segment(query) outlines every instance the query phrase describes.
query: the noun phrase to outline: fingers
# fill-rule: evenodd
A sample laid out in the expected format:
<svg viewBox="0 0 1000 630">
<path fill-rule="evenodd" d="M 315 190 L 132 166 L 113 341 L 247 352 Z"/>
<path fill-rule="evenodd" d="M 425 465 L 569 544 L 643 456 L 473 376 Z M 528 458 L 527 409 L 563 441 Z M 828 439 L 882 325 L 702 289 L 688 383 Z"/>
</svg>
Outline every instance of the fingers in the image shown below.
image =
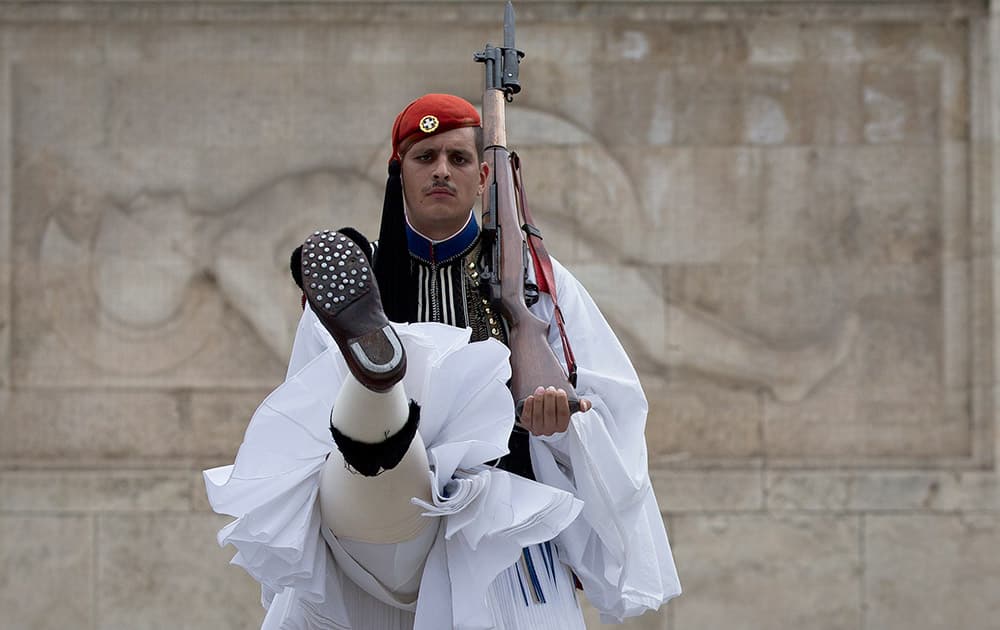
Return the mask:
<svg viewBox="0 0 1000 630">
<path fill-rule="evenodd" d="M 520 420 L 521 425 L 534 435 L 548 436 L 568 430 L 571 415 L 569 409 L 568 396 L 564 390 L 552 387 L 546 388 L 538 387 L 533 394 L 525 399 Z"/>
<path fill-rule="evenodd" d="M 545 387 L 537 387 L 534 394 L 524 399 L 524 406 L 521 410 L 521 417 L 518 419 L 523 427 L 529 431 L 533 432 L 532 428 L 535 424 L 535 417 L 541 415 L 541 405 L 538 397 L 545 393 Z"/>
<path fill-rule="evenodd" d="M 525 399 L 519 423 L 532 434 L 538 436 L 548 436 L 567 431 L 571 418 L 567 394 L 564 390 L 551 387 L 545 388 L 540 386 L 535 389 L 534 393 Z M 592 403 L 587 399 L 579 398 L 579 411 L 586 412 L 592 408 Z"/>
<path fill-rule="evenodd" d="M 525 400 L 519 420 L 520 424 L 527 430 L 533 434 L 538 435 L 536 427 L 542 414 L 542 397 L 545 391 L 544 387 L 537 387 L 532 395 L 528 396 Z"/>
<path fill-rule="evenodd" d="M 556 424 L 557 410 L 557 392 L 554 387 L 550 387 L 545 390 L 543 398 L 543 419 L 539 433 L 541 435 L 550 435 L 555 432 L 554 428 Z"/>
<path fill-rule="evenodd" d="M 555 424 L 553 432 L 562 432 L 568 429 L 570 420 L 570 413 L 567 393 L 563 389 L 559 389 L 554 392 L 555 396 L 555 416 L 554 420 Z"/>
</svg>

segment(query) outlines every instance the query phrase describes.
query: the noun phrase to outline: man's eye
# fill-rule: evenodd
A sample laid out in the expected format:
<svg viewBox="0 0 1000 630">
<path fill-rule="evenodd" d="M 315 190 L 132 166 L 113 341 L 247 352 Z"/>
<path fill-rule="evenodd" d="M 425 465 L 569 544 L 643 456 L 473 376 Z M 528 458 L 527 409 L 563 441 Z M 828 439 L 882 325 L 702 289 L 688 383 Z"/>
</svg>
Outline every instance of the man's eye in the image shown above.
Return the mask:
<svg viewBox="0 0 1000 630">
<path fill-rule="evenodd" d="M 453 155 L 453 161 L 457 164 L 463 164 L 467 162 L 467 158 L 463 156 L 459 155 L 455 155 L 454 157 Z"/>
<path fill-rule="evenodd" d="M 421 161 L 425 162 L 430 160 L 431 156 L 428 154 L 423 154 L 416 156 L 417 161 Z"/>
</svg>

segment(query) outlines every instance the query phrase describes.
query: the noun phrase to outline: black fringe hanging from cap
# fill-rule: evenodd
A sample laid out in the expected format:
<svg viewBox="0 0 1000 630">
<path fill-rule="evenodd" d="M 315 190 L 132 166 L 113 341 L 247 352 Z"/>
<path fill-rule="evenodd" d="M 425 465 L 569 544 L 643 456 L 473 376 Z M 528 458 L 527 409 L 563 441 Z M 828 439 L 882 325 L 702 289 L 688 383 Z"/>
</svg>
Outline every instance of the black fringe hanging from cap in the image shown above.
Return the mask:
<svg viewBox="0 0 1000 630">
<path fill-rule="evenodd" d="M 385 313 L 388 319 L 395 322 L 416 322 L 417 285 L 411 278 L 411 266 L 406 233 L 402 186 L 399 161 L 393 160 L 389 164 L 378 243 L 373 266 Z"/>
</svg>

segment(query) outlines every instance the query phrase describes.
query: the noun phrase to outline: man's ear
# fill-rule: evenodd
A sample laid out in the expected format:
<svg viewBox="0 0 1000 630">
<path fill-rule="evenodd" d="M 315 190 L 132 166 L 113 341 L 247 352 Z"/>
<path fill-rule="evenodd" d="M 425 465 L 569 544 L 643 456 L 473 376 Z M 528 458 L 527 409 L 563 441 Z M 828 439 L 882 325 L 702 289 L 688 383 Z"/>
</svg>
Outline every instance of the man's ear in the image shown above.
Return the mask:
<svg viewBox="0 0 1000 630">
<path fill-rule="evenodd" d="M 490 171 L 488 163 L 484 161 L 480 166 L 480 175 L 479 194 L 481 195 L 484 191 L 486 187 L 486 183 L 488 179 Z"/>
</svg>

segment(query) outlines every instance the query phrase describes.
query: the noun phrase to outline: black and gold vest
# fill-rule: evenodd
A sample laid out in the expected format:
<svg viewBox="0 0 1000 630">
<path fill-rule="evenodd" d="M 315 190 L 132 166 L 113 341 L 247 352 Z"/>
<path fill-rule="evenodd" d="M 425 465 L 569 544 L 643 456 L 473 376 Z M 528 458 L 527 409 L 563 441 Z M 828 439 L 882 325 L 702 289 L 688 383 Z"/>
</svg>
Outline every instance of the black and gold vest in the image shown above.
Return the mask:
<svg viewBox="0 0 1000 630">
<path fill-rule="evenodd" d="M 411 277 L 416 284 L 416 322 L 436 322 L 461 327 L 471 327 L 471 341 L 482 341 L 488 338 L 494 338 L 507 345 L 507 333 L 502 317 L 491 308 L 479 289 L 480 283 L 477 263 L 481 249 L 480 231 L 473 212 L 464 228 L 447 240 L 435 242 L 428 239 L 407 225 L 407 241 L 410 257 Z M 510 454 L 500 460 L 498 467 L 534 480 L 528 449 L 528 433 L 516 426 L 509 440 Z"/>
</svg>

